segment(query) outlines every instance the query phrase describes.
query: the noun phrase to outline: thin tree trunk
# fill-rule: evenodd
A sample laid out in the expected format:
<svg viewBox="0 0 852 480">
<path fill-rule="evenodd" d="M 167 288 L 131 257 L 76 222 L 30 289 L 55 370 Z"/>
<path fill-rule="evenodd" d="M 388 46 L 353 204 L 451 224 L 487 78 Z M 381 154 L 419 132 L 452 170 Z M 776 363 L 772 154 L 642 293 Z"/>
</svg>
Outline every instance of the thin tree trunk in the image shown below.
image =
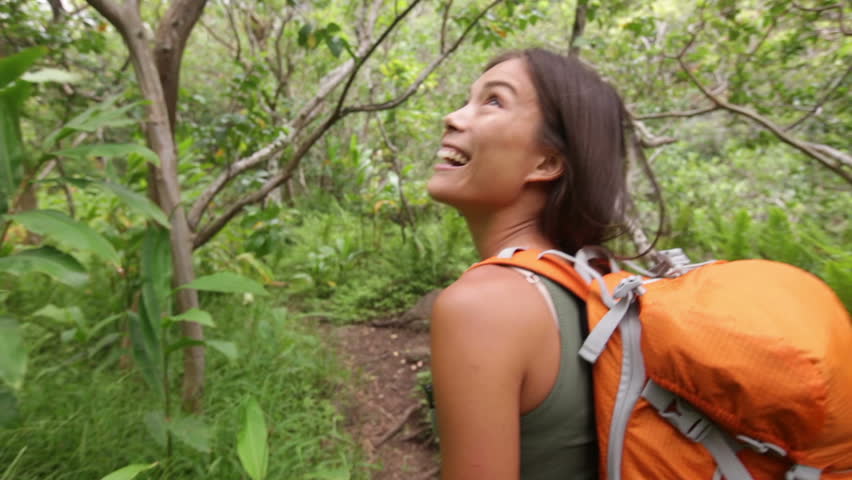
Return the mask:
<svg viewBox="0 0 852 480">
<path fill-rule="evenodd" d="M 193 237 L 181 202 L 177 171 L 177 152 L 170 120 L 168 105 L 154 54 L 149 47 L 137 2 L 132 1 L 118 5 L 110 0 L 88 0 L 90 4 L 109 20 L 121 34 L 128 49 L 142 95 L 147 100 L 145 130 L 148 145 L 160 158 L 160 167 L 150 166 L 156 188 L 157 202 L 171 220 L 170 238 L 174 276 L 172 281 L 176 286 L 191 282 L 195 277 L 193 265 Z M 183 406 L 187 411 L 197 412 L 201 410 L 204 380 L 204 352 L 202 347 L 184 348 Z M 187 25 L 186 19 L 177 22 L 175 12 L 201 11 L 191 8 L 200 1 L 178 1 L 173 3 L 163 21 L 177 28 L 190 28 L 194 21 Z M 198 307 L 198 296 L 196 290 L 182 289 L 177 292 L 178 311 L 182 312 Z M 193 340 L 203 340 L 203 329 L 198 323 L 183 322 L 182 329 L 183 336 Z M 169 55 L 174 55 L 178 64 L 181 55 L 171 51 Z M 177 76 L 167 79 L 177 86 Z M 181 51 L 185 45 L 185 38 L 179 45 Z M 200 0 L 203 9 L 204 0 Z"/>
<path fill-rule="evenodd" d="M 575 9 L 575 13 L 571 36 L 569 43 L 569 54 L 573 56 L 579 56 L 580 52 L 579 40 L 582 38 L 586 23 L 586 19 L 588 4 L 588 0 L 577 0 L 577 4 Z"/>
</svg>

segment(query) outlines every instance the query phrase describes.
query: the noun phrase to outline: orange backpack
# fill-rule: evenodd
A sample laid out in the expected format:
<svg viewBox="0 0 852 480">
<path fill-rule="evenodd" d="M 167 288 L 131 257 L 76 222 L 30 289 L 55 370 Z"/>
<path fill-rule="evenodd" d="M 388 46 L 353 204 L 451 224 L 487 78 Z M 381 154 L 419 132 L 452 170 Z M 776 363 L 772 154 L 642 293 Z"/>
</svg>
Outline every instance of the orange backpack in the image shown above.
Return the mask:
<svg viewBox="0 0 852 480">
<path fill-rule="evenodd" d="M 810 480 L 852 478 L 852 319 L 833 291 L 813 275 L 786 264 L 764 260 L 721 261 L 695 265 L 678 262 L 664 279 L 623 272 L 604 248 L 582 249 L 574 258 L 561 252 L 509 249 L 476 265 L 499 264 L 521 267 L 553 279 L 586 301 L 589 333 L 578 355 L 592 363 L 601 479 Z M 612 273 L 601 275 L 588 264 L 601 260 L 609 262 Z"/>
</svg>

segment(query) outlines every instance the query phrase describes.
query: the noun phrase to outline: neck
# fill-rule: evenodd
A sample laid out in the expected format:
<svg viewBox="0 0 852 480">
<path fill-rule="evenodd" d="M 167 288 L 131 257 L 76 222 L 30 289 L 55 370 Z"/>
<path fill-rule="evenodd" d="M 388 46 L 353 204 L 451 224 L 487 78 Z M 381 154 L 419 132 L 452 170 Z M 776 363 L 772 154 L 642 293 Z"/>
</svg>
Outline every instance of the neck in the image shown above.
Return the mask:
<svg viewBox="0 0 852 480">
<path fill-rule="evenodd" d="M 486 215 L 476 215 L 463 212 L 477 250 L 482 259 L 496 255 L 503 249 L 509 247 L 522 247 L 530 249 L 546 249 L 555 248 L 553 242 L 548 239 L 541 230 L 538 217 L 541 209 L 524 209 L 522 205 L 515 205 L 514 208 L 505 209 Z"/>
</svg>

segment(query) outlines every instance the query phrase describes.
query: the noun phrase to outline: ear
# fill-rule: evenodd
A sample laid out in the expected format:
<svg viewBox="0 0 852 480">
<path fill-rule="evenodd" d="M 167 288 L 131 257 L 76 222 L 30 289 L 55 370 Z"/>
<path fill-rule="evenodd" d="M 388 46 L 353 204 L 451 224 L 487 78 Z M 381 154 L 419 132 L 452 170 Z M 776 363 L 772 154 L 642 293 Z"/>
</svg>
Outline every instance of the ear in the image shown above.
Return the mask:
<svg viewBox="0 0 852 480">
<path fill-rule="evenodd" d="M 545 182 L 554 180 L 560 177 L 564 172 L 564 162 L 562 157 L 557 154 L 551 154 L 549 153 L 540 157 L 533 171 L 528 175 L 526 180 L 529 182 Z"/>
</svg>

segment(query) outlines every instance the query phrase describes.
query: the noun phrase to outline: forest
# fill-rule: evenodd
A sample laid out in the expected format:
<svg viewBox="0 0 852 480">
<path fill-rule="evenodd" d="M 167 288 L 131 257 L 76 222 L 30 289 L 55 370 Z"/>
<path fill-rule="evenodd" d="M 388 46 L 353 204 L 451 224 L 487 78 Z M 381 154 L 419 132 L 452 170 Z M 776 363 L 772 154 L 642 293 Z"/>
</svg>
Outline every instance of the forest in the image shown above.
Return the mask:
<svg viewBox="0 0 852 480">
<path fill-rule="evenodd" d="M 763 258 L 791 263 L 822 278 L 852 310 L 852 114 L 849 108 L 852 61 L 851 5 L 837 0 L 5 0 L 0 3 L 0 479 L 437 479 L 438 451 L 421 389 L 429 380 L 428 313 L 431 299 L 477 259 L 463 217 L 430 199 L 425 188 L 435 162 L 445 115 L 459 107 L 489 59 L 506 50 L 536 46 L 580 57 L 620 90 L 629 111 L 629 186 L 636 203 L 626 235 L 607 246 L 623 255 L 680 246 L 693 260 Z"/>
</svg>

